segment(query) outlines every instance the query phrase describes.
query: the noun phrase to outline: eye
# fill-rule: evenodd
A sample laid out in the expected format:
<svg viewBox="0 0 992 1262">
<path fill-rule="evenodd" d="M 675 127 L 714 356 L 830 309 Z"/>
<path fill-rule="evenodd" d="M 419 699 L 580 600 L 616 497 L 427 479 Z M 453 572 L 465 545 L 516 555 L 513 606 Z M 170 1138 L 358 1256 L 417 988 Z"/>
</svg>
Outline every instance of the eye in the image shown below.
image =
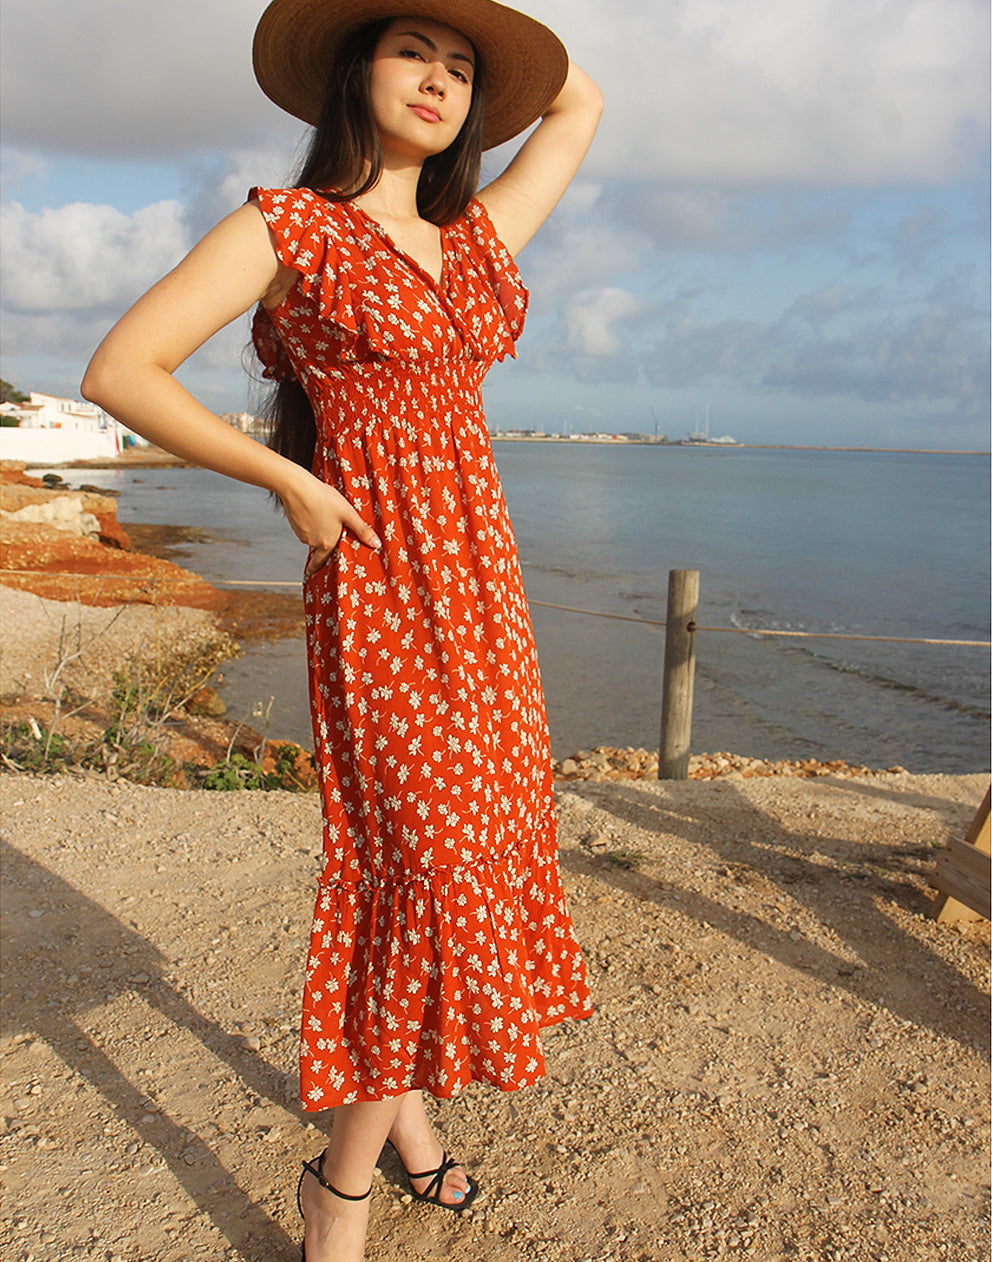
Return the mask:
<svg viewBox="0 0 992 1262">
<path fill-rule="evenodd" d="M 471 82 L 467 73 L 457 68 L 453 68 L 448 72 L 457 80 L 467 85 Z"/>
<path fill-rule="evenodd" d="M 408 48 L 400 48 L 398 55 L 401 57 L 413 59 L 423 60 L 422 54 L 415 48 L 410 47 Z"/>
</svg>

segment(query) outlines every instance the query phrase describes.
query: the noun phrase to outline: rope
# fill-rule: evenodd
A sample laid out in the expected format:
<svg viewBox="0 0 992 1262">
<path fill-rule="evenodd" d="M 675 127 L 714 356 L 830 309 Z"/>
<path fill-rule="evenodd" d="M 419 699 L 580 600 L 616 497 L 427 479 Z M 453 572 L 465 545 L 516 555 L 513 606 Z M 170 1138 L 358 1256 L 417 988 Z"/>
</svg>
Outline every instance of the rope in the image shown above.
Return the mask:
<svg viewBox="0 0 992 1262">
<path fill-rule="evenodd" d="M 992 647 L 992 641 L 879 636 L 843 633 L 824 633 L 757 628 L 717 627 L 688 623 L 687 630 L 694 632 L 804 639 L 814 639 L 953 647 Z M 162 577 L 155 575 L 129 575 L 79 574 L 42 570 L 22 570 L 0 569 L 0 575 L 34 576 L 97 580 L 114 584 L 145 582 L 164 585 L 193 583 L 199 581 L 209 585 L 236 588 L 251 588 L 255 587 L 300 589 L 300 581 L 234 580 L 207 580 L 195 576 L 183 579 Z M 667 627 L 666 622 L 533 600 L 528 600 L 529 606 L 661 628 Z"/>
<path fill-rule="evenodd" d="M 786 638 L 829 639 L 870 642 L 965 647 L 992 647 L 992 642 L 976 640 L 957 640 L 926 638 L 891 637 L 838 633 L 821 633 L 753 628 L 719 627 L 704 626 L 689 622 L 687 629 L 691 632 L 703 632 L 737 634 L 754 636 L 761 635 Z M 530 605 L 567 612 L 638 623 L 655 627 L 666 627 L 666 622 L 584 609 L 537 601 L 528 601 Z"/>
</svg>

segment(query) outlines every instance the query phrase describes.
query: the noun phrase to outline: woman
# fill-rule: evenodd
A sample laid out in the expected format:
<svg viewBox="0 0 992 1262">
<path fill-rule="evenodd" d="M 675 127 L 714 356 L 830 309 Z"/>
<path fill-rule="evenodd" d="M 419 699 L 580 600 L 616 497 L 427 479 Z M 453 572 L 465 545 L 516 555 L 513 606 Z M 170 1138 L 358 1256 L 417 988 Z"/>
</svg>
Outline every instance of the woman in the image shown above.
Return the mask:
<svg viewBox="0 0 992 1262">
<path fill-rule="evenodd" d="M 324 858 L 308 958 L 301 1045 L 301 1091 L 306 1109 L 335 1109 L 325 1153 L 304 1167 L 299 1196 L 309 1262 L 355 1262 L 363 1256 L 371 1177 L 384 1141 L 395 1147 L 417 1197 L 457 1211 L 470 1205 L 478 1186 L 443 1150 L 427 1122 L 421 1091 L 449 1098 L 475 1077 L 512 1091 L 542 1076 L 541 1027 L 591 1011 L 583 964 L 561 892 L 544 705 L 517 557 L 482 413 L 480 387 L 487 369 L 510 352 L 522 326 L 527 296 L 512 260 L 556 205 L 590 144 L 602 106 L 598 91 L 544 26 L 489 0 L 424 0 L 408 18 L 384 0 L 273 0 L 254 37 L 256 75 L 270 98 L 317 128 L 296 189 L 258 190 L 113 327 L 89 365 L 82 393 L 155 443 L 193 462 L 272 491 L 309 553 L 304 576 L 312 713 L 324 819 Z M 212 416 L 171 374 L 208 337 L 257 303 L 253 340 L 268 376 L 278 381 L 272 444 L 265 449 Z M 481 152 L 540 119 L 507 170 L 474 198 Z"/>
</svg>

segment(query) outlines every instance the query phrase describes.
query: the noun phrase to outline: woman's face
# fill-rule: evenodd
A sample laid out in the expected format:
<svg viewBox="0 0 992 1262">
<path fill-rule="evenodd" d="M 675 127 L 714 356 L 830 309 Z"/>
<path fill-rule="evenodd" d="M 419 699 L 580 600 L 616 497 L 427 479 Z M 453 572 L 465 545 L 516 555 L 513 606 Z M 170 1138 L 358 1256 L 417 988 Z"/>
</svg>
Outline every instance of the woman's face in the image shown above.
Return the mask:
<svg viewBox="0 0 992 1262">
<path fill-rule="evenodd" d="M 475 56 L 472 44 L 451 27 L 427 19 L 403 18 L 393 21 L 378 42 L 372 59 L 370 93 L 372 110 L 384 151 L 421 160 L 445 149 L 456 139 L 471 106 Z"/>
</svg>

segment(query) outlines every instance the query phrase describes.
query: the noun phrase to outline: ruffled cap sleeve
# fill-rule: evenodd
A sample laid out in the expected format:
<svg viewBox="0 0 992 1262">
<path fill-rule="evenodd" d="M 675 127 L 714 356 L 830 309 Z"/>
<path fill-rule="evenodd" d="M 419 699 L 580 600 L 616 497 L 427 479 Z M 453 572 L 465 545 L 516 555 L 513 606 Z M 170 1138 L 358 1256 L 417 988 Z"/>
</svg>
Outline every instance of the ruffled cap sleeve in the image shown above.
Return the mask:
<svg viewBox="0 0 992 1262">
<path fill-rule="evenodd" d="M 250 190 L 248 199 L 258 206 L 271 232 L 277 257 L 282 265 L 298 272 L 299 280 L 284 302 L 297 295 L 318 311 L 323 321 L 336 327 L 342 341 L 353 340 L 358 332 L 358 324 L 351 298 L 350 285 L 341 278 L 352 262 L 348 243 L 339 239 L 334 206 L 309 189 L 267 189 L 255 187 Z M 294 361 L 292 341 L 287 352 L 285 340 L 279 333 L 281 304 L 270 311 L 259 305 L 253 320 L 252 339 L 266 378 L 278 380 L 300 376 Z"/>
<path fill-rule="evenodd" d="M 498 235 L 485 207 L 479 199 L 473 199 L 464 213 L 472 245 L 505 318 L 509 340 L 504 352 L 515 354 L 513 346 L 522 333 L 529 300 L 529 295 L 514 260 Z"/>
</svg>

